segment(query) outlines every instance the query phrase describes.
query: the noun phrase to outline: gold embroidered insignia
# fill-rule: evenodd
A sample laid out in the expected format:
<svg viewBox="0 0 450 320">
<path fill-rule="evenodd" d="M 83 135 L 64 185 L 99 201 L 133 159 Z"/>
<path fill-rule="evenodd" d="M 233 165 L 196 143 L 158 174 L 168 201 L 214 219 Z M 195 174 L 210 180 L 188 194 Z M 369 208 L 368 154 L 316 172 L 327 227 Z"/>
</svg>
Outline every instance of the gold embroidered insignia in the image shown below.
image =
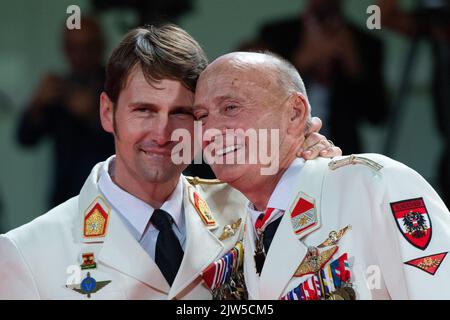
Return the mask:
<svg viewBox="0 0 450 320">
<path fill-rule="evenodd" d="M 191 190 L 190 195 L 190 200 L 191 202 L 194 206 L 201 219 L 206 226 L 210 228 L 214 228 L 217 227 L 217 224 L 208 205 L 205 200 L 204 200 L 199 196 L 197 192 Z"/>
<path fill-rule="evenodd" d="M 98 197 L 91 205 L 88 209 L 85 215 L 84 220 L 84 224 L 83 233 L 85 238 L 104 237 L 106 233 L 109 217 L 110 208 L 107 205 L 105 201 L 102 197 Z"/>
<path fill-rule="evenodd" d="M 337 245 L 340 240 L 347 232 L 351 230 L 351 225 L 349 225 L 345 227 L 338 231 L 331 231 L 329 234 L 328 238 L 322 243 L 318 246 L 318 248 L 322 248 L 330 246 Z"/>
<path fill-rule="evenodd" d="M 242 220 L 240 217 L 238 220 L 230 225 L 228 225 L 224 226 L 223 231 L 220 237 L 219 236 L 219 240 L 223 241 L 224 240 L 235 235 L 237 229 L 240 227 Z"/>
<path fill-rule="evenodd" d="M 306 256 L 301 263 L 294 274 L 295 277 L 300 277 L 308 274 L 312 274 L 318 272 L 333 256 L 337 251 L 339 247 L 335 246 L 331 248 L 321 252 L 315 247 L 309 247 L 308 252 Z"/>
</svg>

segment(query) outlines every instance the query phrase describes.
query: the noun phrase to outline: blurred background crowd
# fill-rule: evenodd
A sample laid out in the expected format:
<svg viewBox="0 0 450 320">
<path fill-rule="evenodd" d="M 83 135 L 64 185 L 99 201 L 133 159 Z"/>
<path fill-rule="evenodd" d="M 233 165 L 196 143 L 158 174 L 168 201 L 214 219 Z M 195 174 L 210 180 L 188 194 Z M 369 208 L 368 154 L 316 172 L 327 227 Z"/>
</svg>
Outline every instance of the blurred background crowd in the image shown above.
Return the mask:
<svg viewBox="0 0 450 320">
<path fill-rule="evenodd" d="M 347 154 L 363 152 L 383 153 L 414 168 L 432 184 L 450 206 L 450 1 L 446 0 L 276 0 L 33 0 L 14 0 L 0 4 L 0 233 L 23 224 L 78 193 L 93 165 L 114 153 L 113 139 L 101 129 L 98 117 L 98 97 L 103 87 L 105 62 L 111 50 L 128 30 L 136 26 L 169 21 L 177 23 L 195 37 L 203 47 L 211 60 L 224 53 L 237 50 L 270 50 L 290 60 L 298 69 L 305 80 L 313 115 L 321 117 L 324 124 L 322 132 Z M 67 7 L 74 4 L 81 8 L 81 30 L 66 29 Z M 366 24 L 369 14 L 365 11 L 373 3 L 381 8 L 381 29 L 368 30 Z M 208 172 L 190 170 L 195 173 L 208 176 Z"/>
</svg>

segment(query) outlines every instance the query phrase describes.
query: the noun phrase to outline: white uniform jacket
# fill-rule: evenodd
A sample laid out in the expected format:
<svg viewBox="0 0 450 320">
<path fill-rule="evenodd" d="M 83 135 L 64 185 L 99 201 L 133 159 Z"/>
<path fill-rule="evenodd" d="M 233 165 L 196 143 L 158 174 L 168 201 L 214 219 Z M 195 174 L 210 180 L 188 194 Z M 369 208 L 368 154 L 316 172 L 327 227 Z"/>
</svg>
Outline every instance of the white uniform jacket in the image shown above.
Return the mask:
<svg viewBox="0 0 450 320">
<path fill-rule="evenodd" d="M 206 185 L 204 190 L 201 184 L 193 186 L 183 176 L 183 202 L 186 226 L 186 244 L 184 257 L 180 269 L 172 286 L 168 284 L 156 264 L 130 233 L 118 215 L 103 196 L 98 187 L 100 170 L 104 163 L 100 163 L 95 166 L 78 196 L 69 200 L 29 223 L 0 236 L 0 299 L 211 299 L 211 292 L 204 286 L 200 273 L 211 263 L 230 250 L 242 236 L 242 226 L 232 235 L 221 241 L 219 239 L 226 225 L 231 225 L 244 214 L 245 199 L 241 194 L 224 184 Z M 90 278 L 95 280 L 99 289 L 88 295 L 75 290 L 87 276 L 88 271 Z M 85 218 L 89 219 L 89 227 L 95 229 L 100 224 L 106 229 L 103 236 L 85 237 Z M 81 270 L 82 254 L 92 254 L 97 268 Z M 212 217 L 208 216 L 207 208 L 202 203 L 195 205 L 194 192 L 200 200 L 210 198 L 209 205 Z M 98 210 L 103 212 L 103 219 Z M 88 218 L 89 213 L 95 213 Z"/>
<path fill-rule="evenodd" d="M 285 212 L 271 244 L 260 276 L 256 274 L 254 256 L 256 238 L 248 215 L 244 238 L 244 272 L 250 299 L 280 299 L 290 293 L 293 299 L 311 297 L 311 286 L 316 285 L 318 297 L 324 297 L 327 289 L 314 278 L 314 273 L 305 274 L 299 266 L 307 260 L 308 247 L 317 247 L 321 244 L 327 244 L 318 249 L 320 253 L 337 246 L 337 250 L 331 258 L 323 254 L 323 261 L 330 259 L 320 268 L 326 271 L 324 279 L 329 282 L 333 281 L 329 268 L 332 262 L 347 253 L 348 264 L 344 267 L 350 271 L 350 282 L 357 299 L 450 299 L 450 256 L 446 256 L 450 248 L 450 213 L 436 192 L 419 174 L 401 163 L 378 154 L 364 154 L 355 156 L 336 158 L 332 160 L 321 158 L 306 162 L 300 173 L 300 180 L 294 185 L 296 196 L 289 205 L 289 211 Z M 341 232 L 338 241 L 331 241 L 329 236 L 332 231 Z M 293 295 L 294 289 L 301 287 L 301 295 Z M 328 285 L 328 291 L 336 290 L 332 285 Z M 299 204 L 300 197 L 304 203 Z"/>
</svg>

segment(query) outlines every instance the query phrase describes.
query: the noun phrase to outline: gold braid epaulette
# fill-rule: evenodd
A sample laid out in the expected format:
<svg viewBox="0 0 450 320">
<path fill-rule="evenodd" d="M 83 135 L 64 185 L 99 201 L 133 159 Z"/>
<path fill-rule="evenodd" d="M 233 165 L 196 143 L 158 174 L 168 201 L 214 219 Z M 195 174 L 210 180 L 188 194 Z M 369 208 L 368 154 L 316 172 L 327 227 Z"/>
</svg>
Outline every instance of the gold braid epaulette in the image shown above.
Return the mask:
<svg viewBox="0 0 450 320">
<path fill-rule="evenodd" d="M 191 185 L 195 186 L 200 184 L 207 185 L 214 185 L 220 184 L 224 183 L 217 179 L 207 179 L 196 177 L 186 176 L 186 178 Z"/>
</svg>

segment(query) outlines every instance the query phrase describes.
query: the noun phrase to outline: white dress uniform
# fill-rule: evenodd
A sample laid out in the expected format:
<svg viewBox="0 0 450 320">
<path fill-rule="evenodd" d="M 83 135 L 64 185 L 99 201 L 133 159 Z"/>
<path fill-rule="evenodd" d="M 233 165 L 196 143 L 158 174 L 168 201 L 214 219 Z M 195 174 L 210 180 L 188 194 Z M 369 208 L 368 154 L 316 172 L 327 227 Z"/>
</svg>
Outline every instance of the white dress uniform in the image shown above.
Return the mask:
<svg viewBox="0 0 450 320">
<path fill-rule="evenodd" d="M 103 181 L 100 189 L 102 172 L 107 172 L 107 161 L 95 166 L 78 196 L 69 200 L 29 223 L 0 236 L 0 299 L 211 299 L 211 292 L 204 284 L 201 275 L 203 270 L 230 250 L 242 236 L 243 222 L 223 238 L 224 229 L 230 230 L 230 225 L 236 226 L 239 218 L 245 220 L 245 197 L 225 185 L 212 182 L 204 184 L 195 179 L 181 177 L 175 192 L 180 192 L 179 208 L 181 216 L 174 218 L 184 252 L 182 263 L 172 286 L 169 285 L 151 256 L 154 249 L 141 245 L 138 240 L 142 238 L 145 226 L 139 223 L 147 223 L 151 213 L 146 214 L 137 200 L 127 203 L 126 192 L 116 190 Z M 144 216 L 137 216 L 133 209 L 143 212 Z M 211 199 L 208 206 L 203 199 Z"/>
<path fill-rule="evenodd" d="M 306 300 L 326 298 L 348 298 L 351 291 L 356 299 L 450 299 L 450 257 L 446 256 L 450 248 L 450 213 L 436 192 L 418 173 L 398 162 L 378 154 L 363 154 L 349 157 L 340 157 L 333 160 L 321 158 L 303 163 L 300 159 L 295 160 L 282 177 L 270 199 L 268 207 L 284 211 L 282 218 L 269 249 L 260 276 L 256 271 L 254 255 L 256 238 L 254 224 L 260 212 L 255 212 L 249 203 L 244 242 L 244 273 L 250 299 L 273 299 Z M 352 289 L 345 294 L 341 294 L 344 287 Z"/>
</svg>

